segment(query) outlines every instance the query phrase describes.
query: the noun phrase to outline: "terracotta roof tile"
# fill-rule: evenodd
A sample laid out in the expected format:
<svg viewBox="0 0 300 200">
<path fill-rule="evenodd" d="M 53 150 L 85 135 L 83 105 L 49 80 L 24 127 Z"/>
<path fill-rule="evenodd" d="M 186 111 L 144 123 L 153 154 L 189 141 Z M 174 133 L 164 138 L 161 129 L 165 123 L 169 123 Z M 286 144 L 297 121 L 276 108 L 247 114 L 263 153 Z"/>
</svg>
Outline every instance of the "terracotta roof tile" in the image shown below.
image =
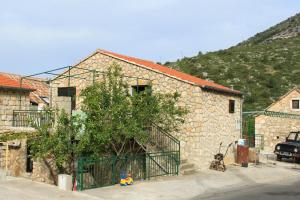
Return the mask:
<svg viewBox="0 0 300 200">
<path fill-rule="evenodd" d="M 25 83 L 24 82 L 21 86 L 20 83 L 20 82 L 8 76 L 1 74 L 0 75 L 0 87 L 11 88 L 16 89 L 20 88 L 18 89 L 33 90 L 35 89 L 33 88 L 27 84 Z"/>
<path fill-rule="evenodd" d="M 43 79 L 34 77 L 30 77 L 32 78 L 22 80 L 22 84 L 23 86 L 26 85 L 26 86 L 31 88 L 32 92 L 31 90 L 29 97 L 31 102 L 34 102 L 38 104 L 41 103 L 45 103 L 43 99 L 40 97 L 48 97 L 49 99 L 49 85 L 44 82 L 47 80 Z M 4 76 L 16 82 L 17 82 L 17 88 L 19 88 L 20 84 L 20 80 L 21 76 L 19 75 L 7 73 L 0 72 L 0 76 Z M 1 86 L 1 82 L 0 84 Z"/>
<path fill-rule="evenodd" d="M 173 69 L 168 67 L 163 66 L 155 63 L 154 62 L 141 59 L 127 56 L 119 54 L 104 50 L 98 50 L 99 53 L 119 59 L 125 61 L 141 66 L 151 69 L 178 79 L 189 82 L 193 84 L 198 85 L 203 88 L 219 90 L 220 91 L 237 94 L 241 94 L 241 92 L 236 90 L 231 89 L 222 85 L 209 81 L 190 75 Z"/>
</svg>

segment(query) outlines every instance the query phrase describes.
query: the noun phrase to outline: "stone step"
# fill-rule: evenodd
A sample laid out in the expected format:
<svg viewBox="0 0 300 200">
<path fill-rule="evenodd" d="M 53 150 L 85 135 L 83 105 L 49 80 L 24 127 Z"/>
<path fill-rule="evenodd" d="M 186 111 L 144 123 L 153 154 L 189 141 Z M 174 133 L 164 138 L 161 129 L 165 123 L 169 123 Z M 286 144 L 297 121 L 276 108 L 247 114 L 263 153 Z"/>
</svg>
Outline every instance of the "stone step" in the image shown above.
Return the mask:
<svg viewBox="0 0 300 200">
<path fill-rule="evenodd" d="M 184 170 L 180 173 L 183 175 L 189 175 L 194 174 L 198 171 L 195 169 L 186 169 L 188 170 Z"/>
<path fill-rule="evenodd" d="M 183 170 L 192 169 L 196 166 L 193 164 L 189 163 L 185 163 L 180 165 L 180 170 Z"/>
</svg>

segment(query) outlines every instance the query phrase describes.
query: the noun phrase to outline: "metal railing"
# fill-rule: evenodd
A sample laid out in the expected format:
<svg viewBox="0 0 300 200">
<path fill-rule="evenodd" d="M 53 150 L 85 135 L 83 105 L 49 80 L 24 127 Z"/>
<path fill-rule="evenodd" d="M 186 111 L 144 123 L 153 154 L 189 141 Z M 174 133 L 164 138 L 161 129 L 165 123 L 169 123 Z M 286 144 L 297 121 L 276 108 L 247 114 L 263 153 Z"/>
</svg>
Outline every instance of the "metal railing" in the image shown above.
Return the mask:
<svg viewBox="0 0 300 200">
<path fill-rule="evenodd" d="M 119 183 L 120 179 L 120 175 L 123 173 L 131 173 L 134 180 L 149 179 L 153 177 L 168 175 L 178 175 L 179 163 L 179 153 L 171 152 L 162 152 L 160 153 L 148 153 L 131 156 L 112 156 L 100 157 L 96 159 L 82 157 L 77 160 L 77 169 L 76 174 L 77 186 L 78 190 L 82 190 L 113 185 Z"/>
<path fill-rule="evenodd" d="M 148 141 L 149 145 L 153 146 L 155 147 L 157 152 L 180 152 L 180 141 L 176 138 L 170 134 L 165 132 L 163 129 L 158 126 L 154 124 L 149 129 L 149 137 Z"/>
<path fill-rule="evenodd" d="M 178 175 L 179 171 L 180 160 L 180 156 L 178 151 L 174 151 L 176 152 L 165 152 L 151 153 L 147 154 L 147 178 L 169 175 Z"/>
<path fill-rule="evenodd" d="M 46 111 L 30 110 L 14 110 L 13 113 L 13 119 L 12 123 L 13 127 L 39 127 L 46 124 L 51 123 L 52 117 L 52 116 L 51 112 Z"/>
<path fill-rule="evenodd" d="M 96 159 L 90 158 L 82 157 L 77 160 L 77 171 L 76 175 L 77 181 L 77 186 L 79 190 L 83 190 L 111 185 L 119 183 L 121 173 L 126 173 L 130 172 L 134 179 L 146 179 L 146 170 L 145 166 L 146 162 L 145 155 L 137 155 L 135 156 L 126 156 L 122 157 L 112 156 L 100 157 Z"/>
</svg>

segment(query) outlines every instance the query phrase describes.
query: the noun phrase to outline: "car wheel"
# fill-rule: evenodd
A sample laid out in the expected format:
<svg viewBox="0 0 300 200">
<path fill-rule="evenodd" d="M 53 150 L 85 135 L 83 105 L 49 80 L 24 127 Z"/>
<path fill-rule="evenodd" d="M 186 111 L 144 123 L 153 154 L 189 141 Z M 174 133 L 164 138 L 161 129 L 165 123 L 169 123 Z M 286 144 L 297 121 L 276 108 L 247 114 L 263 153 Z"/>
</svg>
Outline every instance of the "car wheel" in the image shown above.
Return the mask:
<svg viewBox="0 0 300 200">
<path fill-rule="evenodd" d="M 281 161 L 282 159 L 283 158 L 279 155 L 277 155 L 277 161 Z"/>
</svg>

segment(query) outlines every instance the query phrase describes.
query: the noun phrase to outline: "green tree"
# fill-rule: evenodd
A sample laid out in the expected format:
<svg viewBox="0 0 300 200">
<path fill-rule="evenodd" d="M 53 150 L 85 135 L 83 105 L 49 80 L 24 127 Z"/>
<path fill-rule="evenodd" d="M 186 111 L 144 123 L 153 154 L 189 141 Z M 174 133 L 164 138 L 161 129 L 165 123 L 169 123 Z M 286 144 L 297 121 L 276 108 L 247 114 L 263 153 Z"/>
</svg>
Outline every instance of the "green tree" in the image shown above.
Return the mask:
<svg viewBox="0 0 300 200">
<path fill-rule="evenodd" d="M 74 164 L 78 156 L 87 156 L 96 157 L 106 155 L 121 155 L 138 153 L 148 140 L 148 128 L 154 124 L 159 125 L 164 131 L 171 132 L 177 130 L 178 126 L 183 123 L 187 110 L 177 105 L 180 96 L 178 93 L 170 94 L 153 93 L 150 86 L 143 92 L 130 94 L 129 87 L 125 82 L 120 69 L 117 65 L 112 65 L 101 82 L 93 84 L 82 91 L 81 96 L 83 100 L 80 114 L 70 116 L 63 111 L 57 114 L 57 122 L 50 121 L 49 123 L 37 128 L 37 132 L 30 143 L 33 158 L 41 158 L 46 161 L 49 159 L 54 160 L 55 168 L 59 173 L 75 174 Z M 53 128 L 51 124 L 56 124 Z"/>
<path fill-rule="evenodd" d="M 141 146 L 148 140 L 148 132 L 147 128 L 154 124 L 158 125 L 166 131 L 171 132 L 176 130 L 180 124 L 184 122 L 184 116 L 187 112 L 186 109 L 176 106 L 180 96 L 178 93 L 170 94 L 151 93 L 151 85 L 144 92 L 134 92 L 131 96 L 129 92 L 129 87 L 125 82 L 120 69 L 117 65 L 113 65 L 108 71 L 107 75 L 102 82 L 98 83 L 86 88 L 82 93 L 83 101 L 82 111 L 86 114 L 84 137 L 85 144 L 83 145 L 89 154 L 97 155 L 105 153 L 119 155 L 123 154 L 134 153 L 134 149 L 130 147 L 137 142 Z"/>
<path fill-rule="evenodd" d="M 52 125 L 56 122 L 54 122 L 54 116 L 49 122 L 37 127 L 36 126 L 37 133 L 28 141 L 28 145 L 30 145 L 31 153 L 32 158 L 41 159 L 45 163 L 49 170 L 55 183 L 56 183 L 56 173 L 75 174 L 75 162 L 76 156 L 80 154 L 80 150 L 78 148 L 76 144 L 76 139 L 79 137 L 81 125 L 77 116 L 70 116 L 63 110 L 57 113 L 57 121 L 55 127 L 53 131 Z M 47 112 L 51 112 L 49 109 Z"/>
</svg>

